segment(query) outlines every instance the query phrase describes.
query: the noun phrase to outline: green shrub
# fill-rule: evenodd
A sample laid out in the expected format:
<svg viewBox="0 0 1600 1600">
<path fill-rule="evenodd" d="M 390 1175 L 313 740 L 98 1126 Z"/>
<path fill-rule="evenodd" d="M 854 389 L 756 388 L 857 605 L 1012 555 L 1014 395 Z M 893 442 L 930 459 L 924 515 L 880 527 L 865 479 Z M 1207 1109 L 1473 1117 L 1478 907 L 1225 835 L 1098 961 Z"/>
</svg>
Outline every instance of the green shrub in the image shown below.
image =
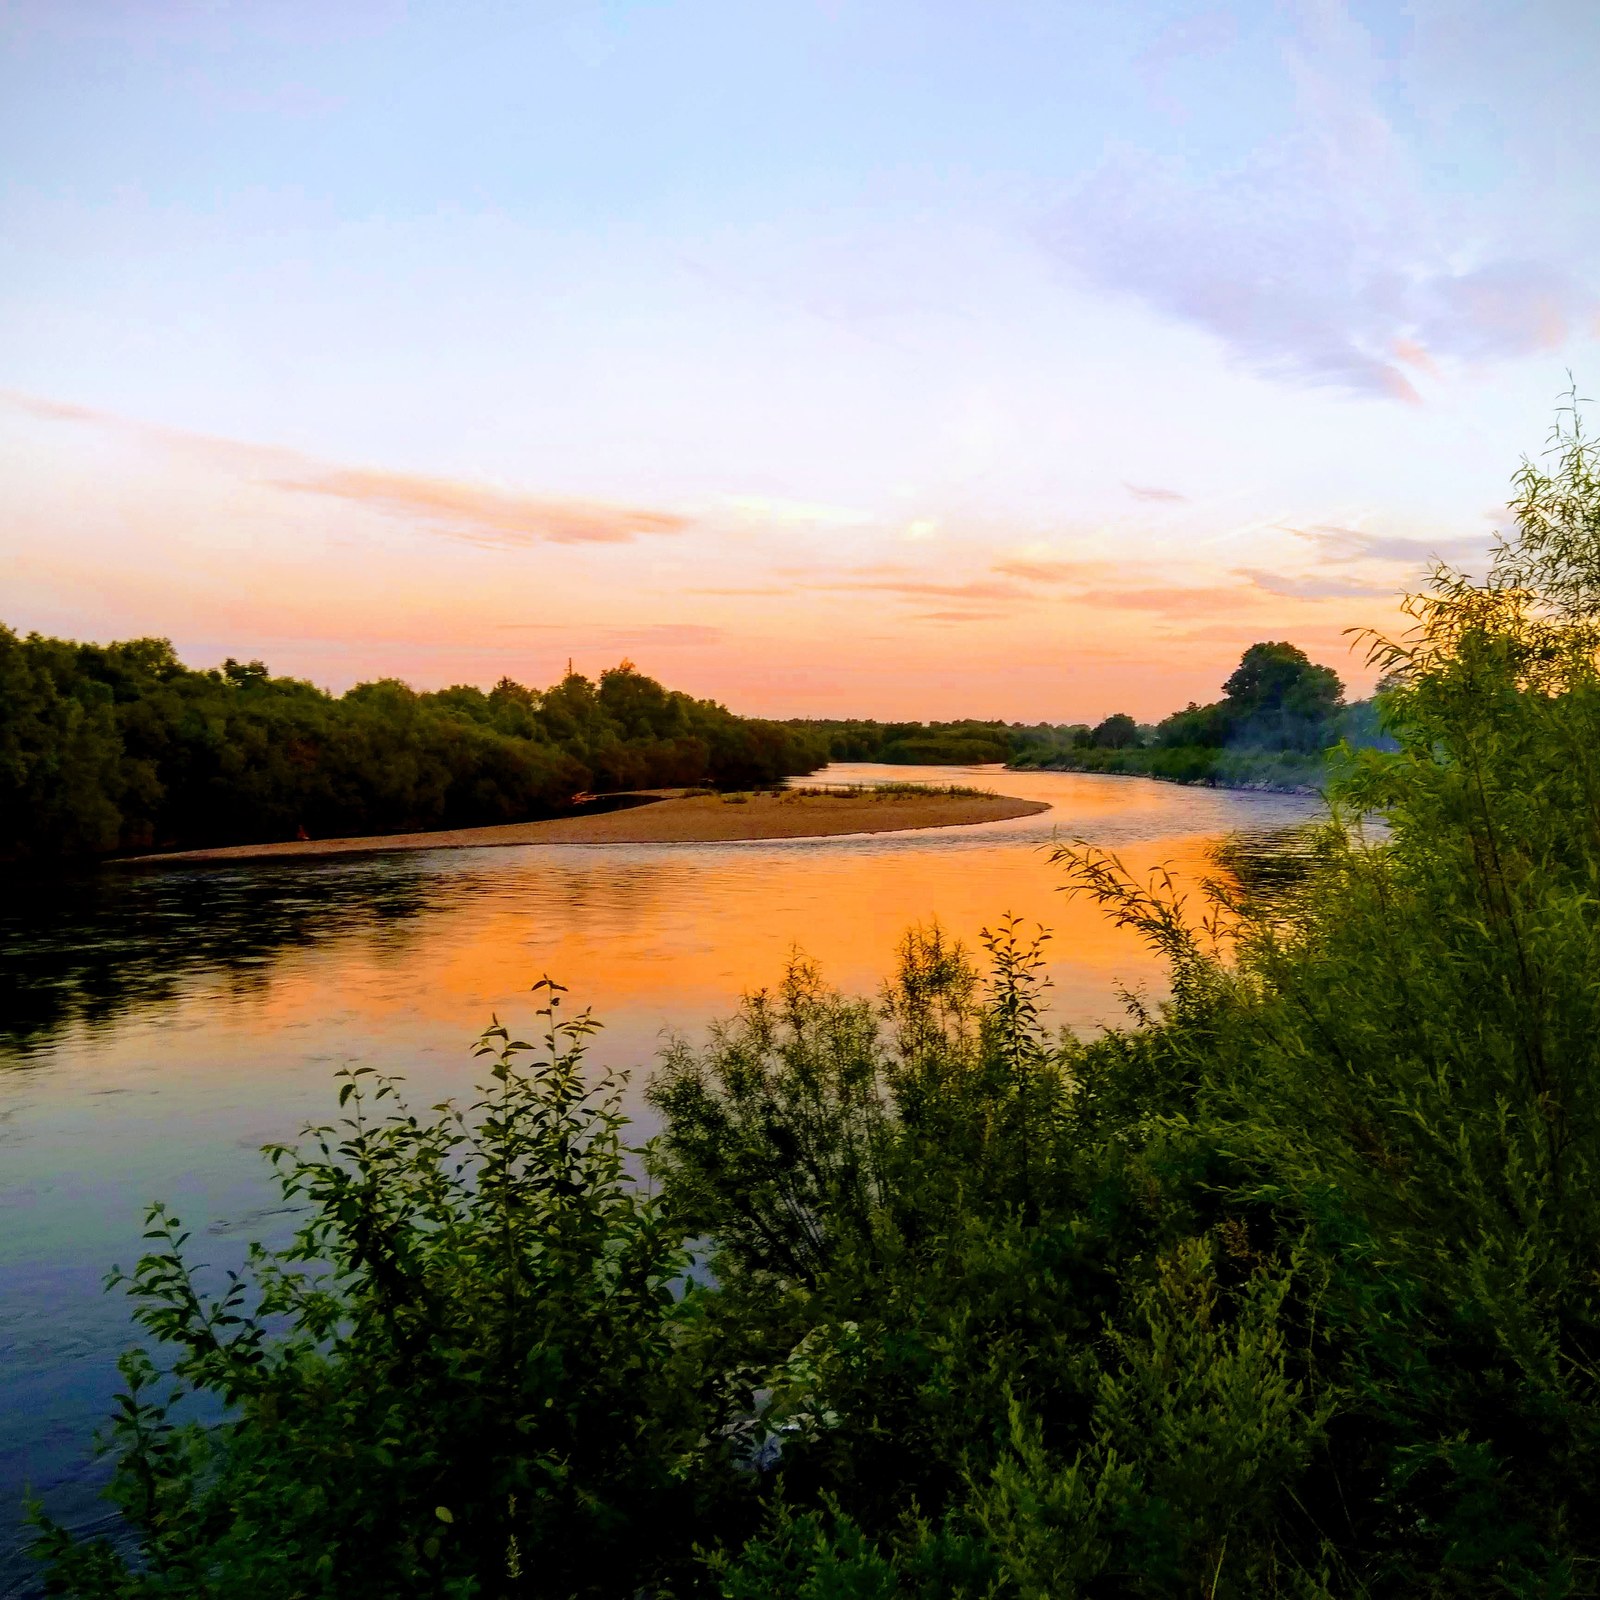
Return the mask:
<svg viewBox="0 0 1600 1600">
<path fill-rule="evenodd" d="M 687 1262 L 658 1205 L 626 1180 L 615 1084 L 582 1068 L 590 1019 L 556 1020 L 557 986 L 548 984 L 541 1058 L 496 1024 L 478 1050 L 493 1065 L 483 1099 L 463 1112 L 446 1105 L 421 1119 L 399 1102 L 395 1083 L 360 1067 L 341 1074 L 345 1122 L 309 1131 L 306 1145 L 272 1150 L 284 1198 L 304 1216 L 293 1242 L 282 1250 L 252 1249 L 249 1271 L 208 1294 L 180 1221 L 158 1206 L 150 1215 L 150 1251 L 123 1281 L 155 1346 L 123 1360 L 128 1392 L 114 1421 L 115 1496 L 140 1545 L 131 1564 L 103 1542 L 80 1545 L 45 1520 L 39 1542 L 57 1592 L 98 1596 L 323 1596 L 624 1594 L 684 1551 L 695 1513 L 692 1467 L 704 1425 L 677 1331 L 690 1308 L 674 1297 Z M 173 1406 L 184 1393 L 205 1394 L 229 1409 L 215 1426 L 179 1422 Z"/>
</svg>

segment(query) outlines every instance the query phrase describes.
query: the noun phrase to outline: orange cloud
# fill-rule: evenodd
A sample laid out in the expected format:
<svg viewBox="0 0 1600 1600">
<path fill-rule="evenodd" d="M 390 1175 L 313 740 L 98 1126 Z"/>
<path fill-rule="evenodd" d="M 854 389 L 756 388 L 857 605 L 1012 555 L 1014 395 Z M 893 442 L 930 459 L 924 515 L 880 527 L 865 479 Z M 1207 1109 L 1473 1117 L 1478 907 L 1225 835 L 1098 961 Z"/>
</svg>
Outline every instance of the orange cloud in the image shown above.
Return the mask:
<svg viewBox="0 0 1600 1600">
<path fill-rule="evenodd" d="M 888 577 L 853 577 L 824 582 L 804 584 L 800 587 L 818 591 L 857 591 L 894 593 L 908 598 L 938 598 L 958 600 L 1026 600 L 1034 598 L 1016 584 L 979 581 L 954 584 Z"/>
<path fill-rule="evenodd" d="M 1105 589 L 1087 592 L 1073 598 L 1091 606 L 1110 609 L 1148 611 L 1177 616 L 1191 615 L 1247 605 L 1257 598 L 1255 591 L 1240 588 L 1171 586 L 1121 590 Z"/>
<path fill-rule="evenodd" d="M 1381 365 L 1376 369 L 1379 380 L 1384 391 L 1394 398 L 1409 404 L 1418 405 L 1423 404 L 1422 396 L 1410 381 L 1395 367 L 1388 365 Z"/>
<path fill-rule="evenodd" d="M 1393 348 L 1395 356 L 1399 360 L 1431 377 L 1437 378 L 1439 375 L 1437 366 L 1428 350 L 1419 342 L 1402 337 L 1395 339 Z"/>
<path fill-rule="evenodd" d="M 627 543 L 642 534 L 675 534 L 689 526 L 688 518 L 672 512 L 616 506 L 600 502 L 546 498 L 451 480 L 389 471 L 337 469 L 298 479 L 280 480 L 279 487 L 363 504 L 388 513 L 425 520 L 456 537 L 487 546 L 519 546 L 537 542 L 566 543 Z"/>
<path fill-rule="evenodd" d="M 774 585 L 767 586 L 737 587 L 697 587 L 686 589 L 686 593 L 708 596 L 733 597 L 765 597 L 785 595 L 791 593 L 791 589 Z"/>
<path fill-rule="evenodd" d="M 626 543 L 643 534 L 672 535 L 688 529 L 691 519 L 673 512 L 578 499 L 550 497 L 430 476 L 385 470 L 335 467 L 293 451 L 184 431 L 26 394 L 0 391 L 0 403 L 42 420 L 81 423 L 144 440 L 291 492 L 321 495 L 422 522 L 447 535 L 485 546 L 516 547 L 536 543 Z"/>
<path fill-rule="evenodd" d="M 101 422 L 109 420 L 106 415 L 81 406 L 15 391 L 0 391 L 0 400 L 13 409 L 43 420 Z"/>
<path fill-rule="evenodd" d="M 1102 563 L 1077 562 L 1062 560 L 1011 560 L 995 563 L 992 571 L 1027 582 L 1044 584 L 1061 583 L 1080 580 L 1093 576 L 1104 577 L 1109 569 Z"/>
</svg>

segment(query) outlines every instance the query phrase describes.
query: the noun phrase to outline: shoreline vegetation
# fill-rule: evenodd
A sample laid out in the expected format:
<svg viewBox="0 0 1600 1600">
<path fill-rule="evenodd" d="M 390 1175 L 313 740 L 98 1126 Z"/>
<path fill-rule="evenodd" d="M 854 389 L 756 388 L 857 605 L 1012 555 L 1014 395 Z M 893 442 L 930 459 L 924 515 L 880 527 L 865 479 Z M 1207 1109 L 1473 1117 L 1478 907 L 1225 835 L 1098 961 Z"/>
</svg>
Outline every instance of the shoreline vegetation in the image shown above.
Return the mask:
<svg viewBox="0 0 1600 1600">
<path fill-rule="evenodd" d="M 804 719 L 779 722 L 737 716 L 718 703 L 669 690 L 625 660 L 593 681 L 572 672 L 543 692 L 503 678 L 488 692 L 468 685 L 421 693 L 393 678 L 363 684 L 337 697 L 301 680 L 273 676 L 259 660 L 200 672 L 182 665 L 168 640 L 142 639 L 100 646 L 16 633 L 0 624 L 0 862 L 47 872 L 75 864 L 223 851 L 288 855 L 532 842 L 641 842 L 679 838 L 666 819 L 691 816 L 680 805 L 633 824 L 599 820 L 646 792 L 704 787 L 737 795 L 807 774 L 834 760 L 909 766 L 989 764 L 1156 777 L 1180 782 L 1316 792 L 1325 774 L 1324 749 L 1342 738 L 1358 744 L 1380 741 L 1371 702 L 1345 707 L 1338 677 L 1287 643 L 1252 645 L 1215 706 L 1193 706 L 1151 727 L 1120 713 L 1097 724 L 915 723 Z M 899 801 L 911 828 L 1025 814 L 960 804 L 947 817 L 929 817 L 925 797 Z M 681 842 L 802 835 L 788 811 L 770 832 L 691 824 Z M 823 833 L 856 832 L 835 815 Z M 879 814 L 864 831 L 890 826 Z"/>
<path fill-rule="evenodd" d="M 1191 704 L 1152 726 L 1120 712 L 1096 724 L 1031 724 L 975 721 L 923 724 L 827 719 L 795 720 L 786 725 L 825 747 L 831 760 L 909 765 L 1001 763 L 1013 770 L 1058 770 L 1148 777 L 1182 784 L 1316 794 L 1328 781 L 1330 759 L 1335 748 L 1394 748 L 1381 728 L 1375 700 L 1345 703 L 1342 683 L 1332 669 L 1312 663 L 1304 652 L 1288 642 L 1261 642 L 1248 648 L 1215 704 Z"/>
<path fill-rule="evenodd" d="M 1158 1005 L 1129 993 L 1126 1024 L 1088 1039 L 1046 1025 L 1046 934 L 1005 917 L 968 953 L 936 925 L 911 930 L 877 996 L 840 994 L 802 956 L 708 1031 L 670 1043 L 644 1093 L 660 1134 L 635 1150 L 618 1078 L 586 1064 L 599 1024 L 541 979 L 527 1038 L 495 1020 L 478 1045 L 482 1087 L 471 1104 L 407 1108 L 399 1082 L 363 1065 L 337 1072 L 337 1119 L 267 1150 L 295 1233 L 227 1273 L 202 1265 L 207 1240 L 160 1204 L 148 1212 L 143 1258 L 116 1273 L 146 1344 L 126 1355 L 110 1430 L 118 1537 L 80 1536 L 33 1510 L 49 1593 L 75 1600 L 436 1600 L 1072 1600 L 1449 1600 L 1590 1595 L 1600 1558 L 1600 1297 L 1600 902 L 1600 456 L 1573 413 L 1546 467 L 1523 461 L 1510 537 L 1481 584 L 1442 568 L 1406 605 L 1416 626 L 1403 642 L 1372 641 L 1387 748 L 1362 748 L 1336 763 L 1330 819 L 1284 893 L 1216 880 L 1189 904 L 1169 878 L 1136 879 L 1108 852 L 1062 844 L 1051 855 L 1062 881 L 1166 959 L 1170 994 Z M 1341 820 L 1381 817 L 1377 837 Z"/>
<path fill-rule="evenodd" d="M 1143 777 L 1170 783 L 1248 791 L 1315 795 L 1323 793 L 1330 778 L 1329 754 L 1306 755 L 1293 752 L 1142 748 L 1125 750 L 1088 750 L 1062 752 L 1043 760 L 1020 760 L 1011 764 L 1011 770 L 1052 770 L 1116 776 Z"/>
<path fill-rule="evenodd" d="M 123 858 L 124 866 L 289 859 L 400 851 L 538 845 L 692 844 L 811 838 L 975 825 L 1047 812 L 1048 804 L 971 789 L 895 785 L 718 792 L 672 791 L 605 796 L 605 804 L 572 815 L 493 827 L 217 847 Z"/>
<path fill-rule="evenodd" d="M 1382 729 L 1376 700 L 1345 703 L 1342 683 L 1332 669 L 1312 663 L 1300 648 L 1281 640 L 1250 645 L 1217 701 L 1204 706 L 1193 703 L 1150 727 L 1125 714 L 1112 715 L 1093 728 L 1076 728 L 1070 741 L 1053 749 L 1037 741 L 1024 745 L 1010 765 L 1019 768 L 1142 776 L 1180 784 L 1312 794 L 1321 793 L 1329 783 L 1334 764 L 1361 749 L 1396 749 L 1395 741 Z"/>
<path fill-rule="evenodd" d="M 543 692 L 503 677 L 489 692 L 469 685 L 422 693 L 393 678 L 361 684 L 336 697 L 302 680 L 273 676 L 259 660 L 202 672 L 182 665 L 168 640 L 142 639 L 101 646 L 15 633 L 0 625 L 0 859 L 44 866 L 159 850 L 459 829 L 523 822 L 570 813 L 581 795 L 706 785 L 737 791 L 813 771 L 827 759 L 820 743 L 776 722 L 737 716 L 718 703 L 669 690 L 625 661 L 591 681 L 574 671 Z"/>
</svg>

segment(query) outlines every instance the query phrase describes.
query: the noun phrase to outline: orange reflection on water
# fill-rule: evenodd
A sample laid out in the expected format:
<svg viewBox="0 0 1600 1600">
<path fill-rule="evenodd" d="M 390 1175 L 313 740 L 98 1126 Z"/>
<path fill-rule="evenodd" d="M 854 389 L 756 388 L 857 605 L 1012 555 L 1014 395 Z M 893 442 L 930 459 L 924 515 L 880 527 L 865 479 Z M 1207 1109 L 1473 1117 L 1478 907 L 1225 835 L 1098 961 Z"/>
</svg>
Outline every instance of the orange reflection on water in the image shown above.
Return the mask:
<svg viewBox="0 0 1600 1600">
<path fill-rule="evenodd" d="M 450 908 L 376 938 L 284 959 L 269 983 L 237 998 L 233 1022 L 259 1041 L 335 1026 L 349 1040 L 467 1038 L 494 1013 L 515 1024 L 530 1019 L 529 984 L 546 973 L 568 987 L 568 1006 L 591 1008 L 609 1029 L 596 1053 L 634 1067 L 648 1063 L 665 1029 L 697 1033 L 712 1019 L 730 1013 L 744 992 L 775 983 L 796 952 L 816 962 L 828 980 L 848 992 L 873 994 L 894 969 L 897 946 L 909 927 L 938 921 L 981 961 L 980 933 L 1010 912 L 1048 930 L 1051 1019 L 1086 1030 L 1119 1019 L 1118 984 L 1161 993 L 1164 968 L 1132 931 L 1116 927 L 1098 906 L 1063 892 L 1064 878 L 1039 843 L 1003 839 L 983 849 L 851 851 L 735 846 L 718 850 L 514 851 L 476 865 Z M 1166 865 L 1191 886 L 1211 870 L 1208 835 L 1126 845 L 1121 858 L 1137 877 Z"/>
<path fill-rule="evenodd" d="M 1052 803 L 1048 814 L 978 827 L 830 840 L 683 846 L 531 847 L 439 852 L 312 867 L 228 868 L 205 881 L 218 910 L 229 891 L 270 871 L 272 892 L 314 903 L 396 885 L 409 896 L 404 913 L 183 977 L 170 998 L 131 1010 L 88 1037 L 65 1035 L 53 1055 L 68 1071 L 33 1076 L 35 1103 L 59 1101 L 63 1122 L 83 1120 L 82 1086 L 131 1087 L 158 1098 L 169 1131 L 200 1118 L 219 1128 L 233 1120 L 238 1142 L 287 1135 L 304 1116 L 327 1108 L 336 1067 L 357 1062 L 405 1072 L 418 1099 L 466 1092 L 478 1071 L 468 1047 L 493 1014 L 520 1030 L 533 1025 L 530 985 L 545 973 L 568 987 L 570 1008 L 590 1008 L 605 1025 L 593 1058 L 635 1072 L 635 1091 L 670 1033 L 698 1037 L 750 990 L 775 983 L 798 951 L 843 991 L 872 995 L 892 973 L 905 931 L 937 921 L 981 962 L 980 933 L 1010 913 L 1048 930 L 1048 1019 L 1087 1032 L 1122 1020 L 1121 986 L 1159 999 L 1166 981 L 1161 961 L 1092 902 L 1062 893 L 1066 876 L 1047 859 L 1052 838 L 1088 837 L 1117 852 L 1138 879 L 1165 865 L 1191 887 L 1213 870 L 1207 850 L 1233 828 L 1277 827 L 1310 814 L 1315 802 L 1066 774 L 934 771 L 928 780 L 975 783 Z M 885 769 L 834 767 L 829 778 L 881 780 Z"/>
</svg>

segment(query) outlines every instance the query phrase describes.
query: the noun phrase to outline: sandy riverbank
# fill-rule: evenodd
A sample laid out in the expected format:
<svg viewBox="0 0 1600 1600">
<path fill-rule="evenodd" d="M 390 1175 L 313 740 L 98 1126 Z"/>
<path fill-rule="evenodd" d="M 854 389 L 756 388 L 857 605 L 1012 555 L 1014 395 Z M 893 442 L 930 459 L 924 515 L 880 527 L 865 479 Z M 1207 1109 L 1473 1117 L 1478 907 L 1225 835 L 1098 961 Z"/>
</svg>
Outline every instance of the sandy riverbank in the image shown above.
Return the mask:
<svg viewBox="0 0 1600 1600">
<path fill-rule="evenodd" d="M 648 794 L 629 798 L 633 803 L 614 809 L 537 821 L 470 829 L 220 847 L 136 857 L 136 863 L 251 860 L 450 848 L 480 848 L 512 845 L 734 842 L 884 832 L 976 824 L 1031 815 L 1050 809 L 1045 803 L 1006 796 L 853 792 L 830 794 L 813 792 L 755 794 L 738 801 L 719 795 Z"/>
</svg>

